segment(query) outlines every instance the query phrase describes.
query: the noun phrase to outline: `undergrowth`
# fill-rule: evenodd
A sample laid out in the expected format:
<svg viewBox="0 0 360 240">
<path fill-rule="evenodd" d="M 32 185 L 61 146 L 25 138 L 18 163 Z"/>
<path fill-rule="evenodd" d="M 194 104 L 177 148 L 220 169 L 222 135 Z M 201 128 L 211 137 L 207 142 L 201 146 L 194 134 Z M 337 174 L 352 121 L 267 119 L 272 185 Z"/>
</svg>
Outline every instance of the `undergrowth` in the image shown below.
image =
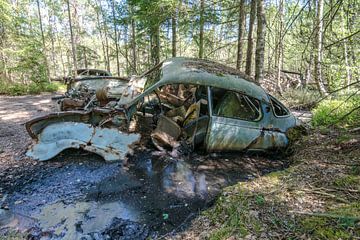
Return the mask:
<svg viewBox="0 0 360 240">
<path fill-rule="evenodd" d="M 15 84 L 1 83 L 0 81 L 0 94 L 5 95 L 17 96 L 22 95 L 26 95 L 31 94 L 29 95 L 38 94 L 44 92 L 53 92 L 58 91 L 58 90 L 63 88 L 62 84 L 56 82 L 48 83 L 33 83 L 27 84 L 13 83 Z"/>
<path fill-rule="evenodd" d="M 241 182 L 233 186 L 225 188 L 222 194 L 217 200 L 214 206 L 206 211 L 194 221 L 186 236 L 181 239 L 190 239 L 194 238 L 219 240 L 224 239 L 325 239 L 335 240 L 342 239 L 360 239 L 360 170 L 354 166 L 360 166 L 360 141 L 359 135 L 351 134 L 342 138 L 343 132 L 338 131 L 326 136 L 318 132 L 304 137 L 300 142 L 295 143 L 297 151 L 291 158 L 293 164 L 290 168 L 263 176 L 248 182 Z"/>
<path fill-rule="evenodd" d="M 320 98 L 320 95 L 318 91 L 306 89 L 289 89 L 283 93 L 282 96 L 278 96 L 277 98 L 283 102 L 287 106 L 292 109 L 303 110 L 308 110 L 314 107 L 316 103 Z"/>
<path fill-rule="evenodd" d="M 318 127 L 324 126 L 322 127 L 334 126 L 342 128 L 346 128 L 360 126 L 360 96 L 356 96 L 348 97 L 345 96 L 334 99 L 325 100 L 319 103 L 317 107 L 312 110 L 313 115 L 312 122 L 313 126 Z"/>
</svg>

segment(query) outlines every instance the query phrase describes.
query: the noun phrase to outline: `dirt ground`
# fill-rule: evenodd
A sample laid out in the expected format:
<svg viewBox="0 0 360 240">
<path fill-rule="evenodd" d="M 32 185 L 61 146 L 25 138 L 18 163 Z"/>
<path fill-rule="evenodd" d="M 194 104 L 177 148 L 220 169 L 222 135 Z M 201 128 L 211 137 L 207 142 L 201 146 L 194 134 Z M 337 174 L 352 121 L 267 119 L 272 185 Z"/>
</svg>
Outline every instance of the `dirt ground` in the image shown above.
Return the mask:
<svg viewBox="0 0 360 240">
<path fill-rule="evenodd" d="M 177 159 L 159 154 L 155 150 L 150 144 L 134 149 L 134 155 L 129 157 L 128 163 L 124 166 L 119 163 L 106 163 L 100 156 L 77 150 L 66 150 L 50 161 L 40 162 L 25 157 L 26 150 L 32 141 L 25 131 L 24 122 L 36 116 L 40 116 L 55 110 L 49 94 L 37 96 L 0 97 L 0 238 L 14 232 L 19 232 L 23 238 L 32 239 L 144 239 L 151 237 L 170 236 L 186 229 L 189 222 L 203 210 L 211 206 L 222 189 L 239 181 L 248 181 L 269 172 L 288 167 L 287 159 L 277 156 L 268 157 L 260 155 L 228 154 L 210 154 L 194 153 Z"/>
</svg>

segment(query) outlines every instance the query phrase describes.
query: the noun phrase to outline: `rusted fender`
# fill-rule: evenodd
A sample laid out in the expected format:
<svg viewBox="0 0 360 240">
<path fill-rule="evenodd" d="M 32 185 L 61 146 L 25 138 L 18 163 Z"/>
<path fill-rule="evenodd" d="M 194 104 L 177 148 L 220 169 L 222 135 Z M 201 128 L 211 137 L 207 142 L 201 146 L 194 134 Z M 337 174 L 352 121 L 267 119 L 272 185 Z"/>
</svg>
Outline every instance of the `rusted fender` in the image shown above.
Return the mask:
<svg viewBox="0 0 360 240">
<path fill-rule="evenodd" d="M 127 154 L 131 152 L 131 145 L 139 141 L 140 137 L 140 134 L 129 134 L 122 132 L 115 128 L 107 128 L 95 127 L 89 124 L 78 122 L 58 122 L 49 125 L 44 128 L 38 136 L 38 142 L 27 151 L 26 155 L 37 160 L 43 161 L 51 159 L 64 150 L 70 148 L 83 149 L 97 154 L 103 157 L 107 161 L 116 161 L 123 160 Z"/>
</svg>

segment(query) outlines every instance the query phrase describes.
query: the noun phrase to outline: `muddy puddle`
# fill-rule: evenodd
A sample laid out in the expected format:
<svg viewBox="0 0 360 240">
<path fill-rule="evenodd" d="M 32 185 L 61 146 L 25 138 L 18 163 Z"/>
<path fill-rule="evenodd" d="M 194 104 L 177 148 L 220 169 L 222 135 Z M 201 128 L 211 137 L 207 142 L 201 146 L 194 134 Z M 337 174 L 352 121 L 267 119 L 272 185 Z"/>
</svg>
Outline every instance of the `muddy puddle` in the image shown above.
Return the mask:
<svg viewBox="0 0 360 240">
<path fill-rule="evenodd" d="M 65 152 L 52 160 L 45 162 L 39 170 L 41 174 L 34 181 L 26 182 L 15 191 L 9 192 L 2 201 L 2 206 L 9 209 L 6 213 L 0 214 L 0 233 L 5 234 L 10 230 L 16 229 L 24 232 L 33 239 L 140 239 L 156 238 L 165 235 L 170 236 L 176 232 L 184 230 L 192 219 L 203 210 L 212 205 L 217 196 L 224 187 L 239 181 L 244 181 L 284 167 L 284 162 L 277 159 L 270 159 L 263 156 L 253 156 L 237 154 L 219 155 L 203 155 L 195 153 L 181 159 L 175 159 L 168 156 L 156 156 L 153 151 L 148 150 L 140 152 L 129 158 L 128 163 L 122 166 L 118 163 L 106 163 L 96 155 L 73 150 Z M 56 164 L 60 166 L 54 168 Z"/>
</svg>

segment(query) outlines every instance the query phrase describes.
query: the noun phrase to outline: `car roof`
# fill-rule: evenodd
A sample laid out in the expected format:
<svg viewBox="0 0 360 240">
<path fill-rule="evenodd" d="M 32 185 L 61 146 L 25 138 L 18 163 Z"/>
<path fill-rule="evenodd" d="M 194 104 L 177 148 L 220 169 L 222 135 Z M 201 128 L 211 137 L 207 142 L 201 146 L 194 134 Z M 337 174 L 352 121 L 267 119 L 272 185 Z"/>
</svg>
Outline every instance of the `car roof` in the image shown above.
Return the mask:
<svg viewBox="0 0 360 240">
<path fill-rule="evenodd" d="M 163 85 L 174 84 L 188 84 L 210 86 L 240 92 L 260 100 L 267 102 L 269 102 L 269 97 L 262 87 L 253 81 L 250 77 L 243 73 L 222 64 L 207 60 L 181 57 L 166 59 L 160 67 L 160 77 L 156 83 L 148 88 L 153 89 Z"/>
</svg>

